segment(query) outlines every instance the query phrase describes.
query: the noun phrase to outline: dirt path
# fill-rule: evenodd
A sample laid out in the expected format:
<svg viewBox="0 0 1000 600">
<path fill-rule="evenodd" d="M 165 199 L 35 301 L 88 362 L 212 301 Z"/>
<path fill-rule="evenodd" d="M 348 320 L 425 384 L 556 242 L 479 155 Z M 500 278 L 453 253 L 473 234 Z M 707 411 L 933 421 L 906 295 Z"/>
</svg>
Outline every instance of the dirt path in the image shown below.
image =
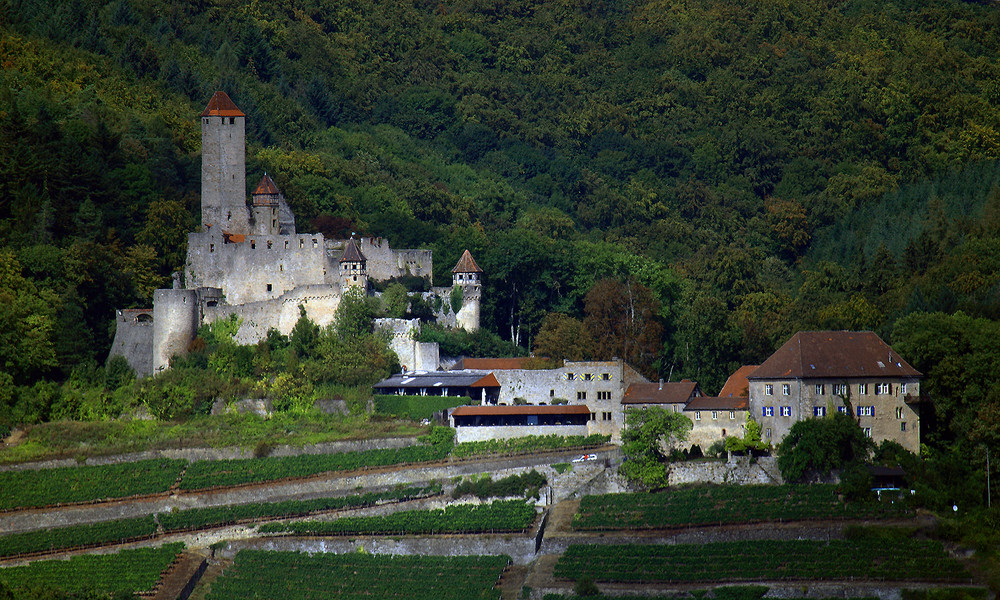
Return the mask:
<svg viewBox="0 0 1000 600">
<path fill-rule="evenodd" d="M 162 577 L 158 589 L 150 600 L 175 600 L 180 597 L 190 585 L 194 585 L 201 576 L 207 566 L 206 556 L 199 553 L 186 552 L 181 554 L 179 558 Z"/>
</svg>

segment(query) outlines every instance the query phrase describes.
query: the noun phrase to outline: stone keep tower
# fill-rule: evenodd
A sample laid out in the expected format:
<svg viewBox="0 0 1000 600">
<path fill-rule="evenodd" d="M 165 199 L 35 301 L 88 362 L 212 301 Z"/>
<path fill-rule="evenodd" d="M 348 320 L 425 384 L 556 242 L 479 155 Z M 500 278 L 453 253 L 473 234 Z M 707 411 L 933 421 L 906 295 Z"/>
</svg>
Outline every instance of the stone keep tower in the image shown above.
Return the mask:
<svg viewBox="0 0 1000 600">
<path fill-rule="evenodd" d="M 245 116 L 225 92 L 219 91 L 213 95 L 201 116 L 202 126 L 202 230 L 216 233 L 251 234 L 249 223 L 250 217 L 246 202 L 245 159 Z"/>
<path fill-rule="evenodd" d="M 273 180 L 265 173 L 263 177 L 251 195 L 252 201 L 253 233 L 261 235 L 279 235 L 279 217 L 278 212 L 281 195 Z"/>
<path fill-rule="evenodd" d="M 458 326 L 470 332 L 478 330 L 480 317 L 481 283 L 483 271 L 477 264 L 469 251 L 465 250 L 453 270 L 453 288 L 461 289 L 463 294 L 462 308 L 455 314 Z"/>
<path fill-rule="evenodd" d="M 360 287 L 363 291 L 367 291 L 367 260 L 358 247 L 353 238 L 349 239 L 342 256 L 340 260 L 340 279 L 341 289 L 346 290 L 352 287 Z"/>
</svg>

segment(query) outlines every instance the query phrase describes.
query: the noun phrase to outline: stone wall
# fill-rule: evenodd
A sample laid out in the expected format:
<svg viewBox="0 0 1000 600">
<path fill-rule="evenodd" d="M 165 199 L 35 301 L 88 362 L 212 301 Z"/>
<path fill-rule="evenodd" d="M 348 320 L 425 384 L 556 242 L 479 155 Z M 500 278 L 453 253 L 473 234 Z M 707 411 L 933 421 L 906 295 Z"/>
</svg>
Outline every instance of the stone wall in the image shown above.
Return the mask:
<svg viewBox="0 0 1000 600">
<path fill-rule="evenodd" d="M 114 339 L 108 358 L 120 355 L 125 358 L 138 377 L 147 376 L 153 374 L 153 309 L 126 309 L 116 311 L 116 326 Z"/>
<path fill-rule="evenodd" d="M 197 332 L 200 308 L 198 304 L 198 295 L 196 290 L 173 289 L 160 289 L 154 291 L 153 328 L 152 374 L 169 367 L 169 361 L 172 356 L 186 354 L 189 345 Z"/>
<path fill-rule="evenodd" d="M 249 233 L 249 210 L 246 204 L 245 147 L 245 117 L 203 116 L 202 120 L 202 152 L 201 185 L 202 228 L 210 227 L 220 233 L 224 230 L 236 233 Z"/>
<path fill-rule="evenodd" d="M 396 277 L 408 275 L 422 277 L 433 280 L 433 255 L 431 250 L 417 249 L 392 249 L 387 239 L 363 237 L 356 241 L 359 249 L 366 259 L 366 267 L 369 280 L 382 281 Z M 334 266 L 338 264 L 348 240 L 326 240 L 326 253 Z"/>
<path fill-rule="evenodd" d="M 299 286 L 326 284 L 330 285 L 336 282 L 337 270 L 329 265 L 324 248 L 323 234 L 258 236 L 249 234 L 240 243 L 227 243 L 220 232 L 189 234 L 185 284 L 190 288 L 205 287 L 221 288 L 229 305 L 237 305 L 274 299 Z"/>
<path fill-rule="evenodd" d="M 620 432 L 624 424 L 624 416 L 621 401 L 628 386 L 633 382 L 645 380 L 621 361 L 595 361 L 573 362 L 566 361 L 562 367 L 554 369 L 535 370 L 527 369 L 497 370 L 493 372 L 501 386 L 499 404 L 513 404 L 515 398 L 522 398 L 530 404 L 550 404 L 557 399 L 567 400 L 569 405 L 586 405 L 594 416 L 588 425 L 588 433 L 611 435 L 614 442 L 620 439 Z"/>
<path fill-rule="evenodd" d="M 877 443 L 888 439 L 896 442 L 912 452 L 919 453 L 919 409 L 917 405 L 907 404 L 904 399 L 909 396 L 919 397 L 919 380 L 911 378 L 871 378 L 849 379 L 819 378 L 779 380 L 752 380 L 749 387 L 751 415 L 762 425 L 762 438 L 775 444 L 780 442 L 796 422 L 816 416 L 817 409 L 830 414 L 844 406 L 843 393 L 836 393 L 839 386 L 845 386 L 847 396 L 854 410 L 859 426 L 870 429 L 871 438 Z M 857 407 L 874 407 L 874 415 L 857 415 Z M 879 383 L 890 385 L 890 393 L 876 394 Z M 772 415 L 764 415 L 764 408 L 770 408 Z M 780 414 L 783 408 L 791 412 L 787 416 Z M 788 394 L 783 393 L 787 384 Z M 861 385 L 867 386 L 861 393 Z M 902 423 L 907 423 L 904 431 Z M 767 386 L 771 386 L 769 395 Z"/>
<path fill-rule="evenodd" d="M 71 467 L 116 464 L 161 458 L 180 459 L 191 461 L 212 460 L 228 460 L 254 457 L 254 447 L 227 447 L 225 448 L 192 448 L 153 450 L 116 455 L 89 457 L 81 461 L 75 458 L 51 460 L 0 466 L 0 471 L 9 471 L 32 470 L 63 467 Z M 350 440 L 320 443 L 301 446 L 279 445 L 272 449 L 268 456 L 291 456 L 317 454 L 332 454 L 379 449 L 391 449 L 408 447 L 420 443 L 416 437 L 399 437 L 397 438 L 375 438 L 363 440 Z"/>
<path fill-rule="evenodd" d="M 397 355 L 401 366 L 408 371 L 436 371 L 440 365 L 439 356 L 439 345 L 435 343 L 422 343 L 415 340 L 420 331 L 420 319 L 395 319 L 383 318 L 376 319 L 374 325 L 376 329 L 385 333 L 390 339 L 390 347 Z"/>
<path fill-rule="evenodd" d="M 325 327 L 333 322 L 341 297 L 339 287 L 324 285 L 299 286 L 272 300 L 249 303 L 237 306 L 225 304 L 205 308 L 204 321 L 207 324 L 236 314 L 242 321 L 236 335 L 236 342 L 240 344 L 254 344 L 265 338 L 269 329 L 273 328 L 285 335 L 289 335 L 300 317 L 299 305 L 305 308 L 307 317 L 320 327 Z"/>
<path fill-rule="evenodd" d="M 704 452 L 715 442 L 724 440 L 726 436 L 742 437 L 746 421 L 747 411 L 711 410 L 696 411 L 692 410 L 684 410 L 683 415 L 692 421 L 693 427 L 684 446 L 689 448 L 697 444 Z"/>
<path fill-rule="evenodd" d="M 216 556 L 231 558 L 241 549 L 253 549 L 275 551 L 320 552 L 340 554 L 355 553 L 361 551 L 373 554 L 403 555 L 446 556 L 491 555 L 509 555 L 515 564 L 528 564 L 535 559 L 535 539 L 529 534 L 494 535 L 428 536 L 363 536 L 314 538 L 292 537 L 275 537 L 233 541 L 223 550 L 216 552 Z"/>
<path fill-rule="evenodd" d="M 749 485 L 772 484 L 782 484 L 783 480 L 775 457 L 759 457 L 752 459 L 748 457 L 733 457 L 730 461 L 708 460 L 678 462 L 671 464 L 668 482 L 670 486 L 698 483 Z"/>
</svg>

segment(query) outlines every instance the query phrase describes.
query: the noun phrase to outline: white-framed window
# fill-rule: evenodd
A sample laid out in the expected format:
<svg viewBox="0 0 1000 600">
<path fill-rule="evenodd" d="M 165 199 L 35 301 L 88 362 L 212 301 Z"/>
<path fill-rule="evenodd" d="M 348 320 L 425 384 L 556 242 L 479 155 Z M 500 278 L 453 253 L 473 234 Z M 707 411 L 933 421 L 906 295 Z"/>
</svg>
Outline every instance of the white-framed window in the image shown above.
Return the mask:
<svg viewBox="0 0 1000 600">
<path fill-rule="evenodd" d="M 874 406 L 859 406 L 857 410 L 858 416 L 875 416 Z"/>
<path fill-rule="evenodd" d="M 585 373 L 583 376 L 584 381 L 589 381 L 593 380 L 594 376 L 592 373 Z"/>
<path fill-rule="evenodd" d="M 766 428 L 765 433 L 765 437 L 769 438 L 772 436 L 772 432 L 771 428 Z"/>
<path fill-rule="evenodd" d="M 712 411 L 712 419 L 714 420 L 718 420 L 718 411 Z"/>
<path fill-rule="evenodd" d="M 577 400 L 580 401 L 585 401 L 587 398 L 587 392 L 585 391 L 578 391 L 577 394 Z"/>
<path fill-rule="evenodd" d="M 891 383 L 880 383 L 876 385 L 875 392 L 876 395 L 891 395 Z"/>
<path fill-rule="evenodd" d="M 610 412 L 602 412 L 602 416 L 604 421 L 611 421 L 612 419 L 612 413 Z"/>
<path fill-rule="evenodd" d="M 907 384 L 902 382 L 899 386 L 899 393 L 904 396 L 907 392 Z"/>
<path fill-rule="evenodd" d="M 791 415 L 791 407 L 789 406 L 782 406 L 780 407 L 779 408 L 780 412 L 780 416 L 786 417 L 790 417 Z"/>
<path fill-rule="evenodd" d="M 824 406 L 815 406 L 814 409 L 814 416 L 817 417 L 822 417 L 826 416 L 826 407 Z"/>
<path fill-rule="evenodd" d="M 767 417 L 773 416 L 773 407 L 769 406 L 765 406 L 763 407 L 762 408 L 762 416 Z"/>
<path fill-rule="evenodd" d="M 785 383 L 787 384 L 782 384 L 782 394 L 786 396 L 790 395 L 790 384 Z"/>
<path fill-rule="evenodd" d="M 906 430 L 906 422 L 904 421 L 900 423 L 900 430 L 901 432 L 905 432 Z"/>
<path fill-rule="evenodd" d="M 823 384 L 816 384 L 815 387 L 815 394 L 818 395 L 824 395 L 825 393 L 825 385 Z"/>
<path fill-rule="evenodd" d="M 695 411 L 695 419 L 696 421 L 700 421 L 701 419 L 701 412 L 699 411 Z"/>
<path fill-rule="evenodd" d="M 859 394 L 867 394 L 867 388 L 868 388 L 867 384 L 863 383 L 859 385 Z"/>
<path fill-rule="evenodd" d="M 600 400 L 611 400 L 611 392 L 609 391 L 598 391 L 597 394 L 597 399 Z"/>
<path fill-rule="evenodd" d="M 765 394 L 768 395 L 773 395 L 773 384 L 765 384 L 764 389 L 765 387 Z"/>
<path fill-rule="evenodd" d="M 736 417 L 735 412 L 736 411 L 731 411 L 730 410 L 729 415 L 730 420 L 735 420 Z"/>
<path fill-rule="evenodd" d="M 838 412 L 842 414 L 847 414 L 848 412 L 847 407 L 845 406 L 839 406 L 838 408 Z"/>
<path fill-rule="evenodd" d="M 833 395 L 843 395 L 847 394 L 847 384 L 833 384 Z"/>
<path fill-rule="evenodd" d="M 565 375 L 565 379 L 568 381 L 572 381 L 575 380 L 575 373 L 571 372 L 567 372 Z"/>
<path fill-rule="evenodd" d="M 871 438 L 871 428 L 869 427 L 864 427 L 863 430 L 865 436 L 869 438 Z"/>
<path fill-rule="evenodd" d="M 902 407 L 896 407 L 895 411 L 897 420 L 898 419 L 902 419 L 903 417 L 903 411 Z"/>
<path fill-rule="evenodd" d="M 596 419 L 596 412 L 591 412 L 590 415 L 590 419 L 591 421 L 595 421 Z M 643 407 L 643 410 L 645 410 L 645 407 Z"/>
</svg>

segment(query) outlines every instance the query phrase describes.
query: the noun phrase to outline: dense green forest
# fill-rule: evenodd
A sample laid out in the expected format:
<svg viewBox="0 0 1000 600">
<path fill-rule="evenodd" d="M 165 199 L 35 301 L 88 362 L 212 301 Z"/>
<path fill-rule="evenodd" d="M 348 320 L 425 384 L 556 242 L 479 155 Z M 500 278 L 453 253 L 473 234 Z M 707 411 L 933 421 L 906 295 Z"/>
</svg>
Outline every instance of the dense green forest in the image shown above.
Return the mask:
<svg viewBox="0 0 1000 600">
<path fill-rule="evenodd" d="M 980 462 L 984 443 L 1000 455 L 1000 353 L 991 342 L 1000 326 L 1000 16 L 993 4 L 940 0 L 665 1 L 541 0 L 201 2 L 0 0 L 0 404 L 5 422 L 47 418 L 47 411 L 13 410 L 24 398 L 67 397 L 66 387 L 105 384 L 109 398 L 121 378 L 102 366 L 113 335 L 113 309 L 144 305 L 184 262 L 186 234 L 198 227 L 200 146 L 197 116 L 214 90 L 225 90 L 247 115 L 248 185 L 271 173 L 296 213 L 300 230 L 385 236 L 395 247 L 433 248 L 438 284 L 446 283 L 450 267 L 467 247 L 485 271 L 483 327 L 515 346 L 557 358 L 624 356 L 650 377 L 696 379 L 709 394 L 740 364 L 757 364 L 796 330 L 823 328 L 874 329 L 922 371 L 937 414 L 927 416 L 927 441 L 936 448 L 964 448 Z M 498 340 L 465 345 L 496 350 Z"/>
</svg>

